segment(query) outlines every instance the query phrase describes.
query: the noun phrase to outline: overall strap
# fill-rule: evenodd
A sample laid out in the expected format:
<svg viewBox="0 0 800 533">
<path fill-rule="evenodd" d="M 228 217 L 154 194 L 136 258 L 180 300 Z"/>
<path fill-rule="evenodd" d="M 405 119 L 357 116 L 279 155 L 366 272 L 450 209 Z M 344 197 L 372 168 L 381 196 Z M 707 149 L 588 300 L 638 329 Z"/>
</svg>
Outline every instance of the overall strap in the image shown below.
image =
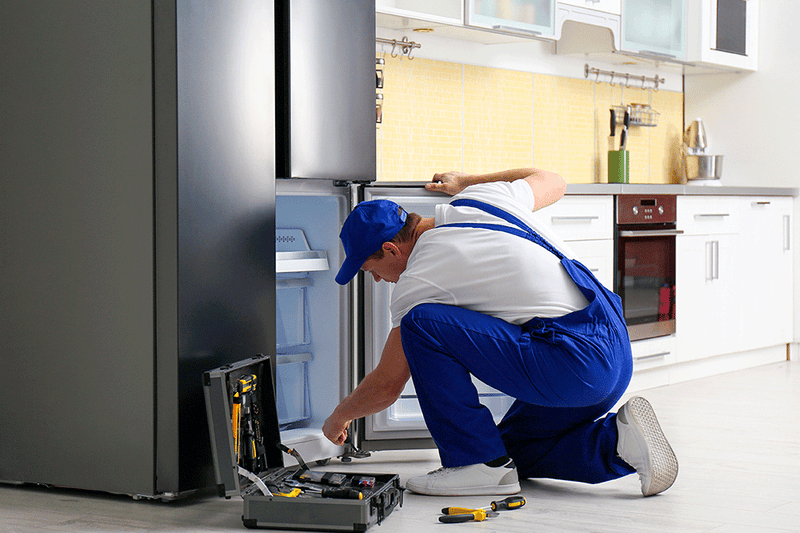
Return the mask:
<svg viewBox="0 0 800 533">
<path fill-rule="evenodd" d="M 439 227 L 468 227 L 482 229 L 487 229 L 501 231 L 521 237 L 531 241 L 541 246 L 552 253 L 560 259 L 566 257 L 521 220 L 517 217 L 495 206 L 477 200 L 469 199 L 459 199 L 451 202 L 450 205 L 459 206 L 473 207 L 502 219 L 516 226 L 516 228 L 503 225 L 480 223 L 453 223 L 443 225 Z"/>
</svg>

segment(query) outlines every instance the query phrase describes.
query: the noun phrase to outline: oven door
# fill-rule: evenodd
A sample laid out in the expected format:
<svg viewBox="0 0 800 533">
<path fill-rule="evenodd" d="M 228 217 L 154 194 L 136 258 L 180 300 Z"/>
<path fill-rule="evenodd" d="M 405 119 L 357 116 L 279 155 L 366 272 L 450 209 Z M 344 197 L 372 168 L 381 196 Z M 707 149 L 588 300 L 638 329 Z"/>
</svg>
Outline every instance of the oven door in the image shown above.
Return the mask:
<svg viewBox="0 0 800 533">
<path fill-rule="evenodd" d="M 676 237 L 682 230 L 664 229 L 618 227 L 616 245 L 615 291 L 622 299 L 623 310 L 631 340 L 638 340 L 672 334 L 675 330 L 675 257 Z"/>
</svg>

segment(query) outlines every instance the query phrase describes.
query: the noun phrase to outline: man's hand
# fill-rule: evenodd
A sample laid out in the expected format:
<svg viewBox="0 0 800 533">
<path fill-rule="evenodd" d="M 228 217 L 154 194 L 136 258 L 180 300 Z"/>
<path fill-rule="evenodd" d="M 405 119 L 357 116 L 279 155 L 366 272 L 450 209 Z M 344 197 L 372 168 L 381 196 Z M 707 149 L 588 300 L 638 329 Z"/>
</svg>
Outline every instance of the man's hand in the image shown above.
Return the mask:
<svg viewBox="0 0 800 533">
<path fill-rule="evenodd" d="M 410 371 L 402 348 L 400 328 L 396 327 L 390 331 L 380 360 L 375 369 L 368 373 L 355 390 L 338 405 L 324 423 L 322 430 L 325 437 L 335 444 L 339 445 L 343 444 L 348 434 L 347 430 L 352 421 L 368 415 L 377 413 L 390 406 L 399 398 L 406 383 L 410 378 Z"/>
<path fill-rule="evenodd" d="M 325 420 L 322 429 L 324 436 L 333 443 L 337 445 L 343 445 L 348 435 L 347 429 L 348 429 L 351 422 L 350 420 L 345 421 L 341 421 L 335 418 L 336 413 L 335 412 Z"/>
<path fill-rule="evenodd" d="M 455 171 L 434 174 L 432 181 L 426 184 L 425 188 L 430 191 L 438 192 L 442 192 L 452 196 L 460 192 L 470 184 L 467 181 L 468 175 L 464 173 Z"/>
</svg>

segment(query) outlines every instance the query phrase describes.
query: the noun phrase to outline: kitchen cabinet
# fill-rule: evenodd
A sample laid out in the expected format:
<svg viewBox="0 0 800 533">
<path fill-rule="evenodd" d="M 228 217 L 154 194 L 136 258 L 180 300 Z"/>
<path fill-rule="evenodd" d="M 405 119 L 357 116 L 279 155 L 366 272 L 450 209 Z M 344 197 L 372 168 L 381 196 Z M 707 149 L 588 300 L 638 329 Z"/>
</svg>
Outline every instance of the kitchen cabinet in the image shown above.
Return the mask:
<svg viewBox="0 0 800 533">
<path fill-rule="evenodd" d="M 609 289 L 613 291 L 614 261 L 613 223 L 614 209 L 614 196 L 568 195 L 555 203 L 537 211 L 537 215 L 545 226 L 552 230 L 555 235 L 566 242 L 568 247 L 575 253 L 575 257 L 580 261 Z"/>
<path fill-rule="evenodd" d="M 599 11 L 611 14 L 620 15 L 621 11 L 621 0 L 559 0 L 558 4 L 570 5 Z"/>
<path fill-rule="evenodd" d="M 677 237 L 676 250 L 676 315 L 677 363 L 739 351 L 741 297 L 737 290 L 743 273 L 740 263 L 738 225 L 739 202 L 737 198 L 729 197 L 679 196 L 677 200 L 678 216 L 677 228 L 685 233 Z"/>
<path fill-rule="evenodd" d="M 687 23 L 687 60 L 696 64 L 709 65 L 726 69 L 754 71 L 758 69 L 758 22 L 759 4 L 758 0 L 689 0 Z"/>
<path fill-rule="evenodd" d="M 466 14 L 466 25 L 492 29 L 510 33 L 515 33 L 534 36 L 551 37 L 555 36 L 555 0 L 468 0 Z"/>
<path fill-rule="evenodd" d="M 385 14 L 413 18 L 426 21 L 457 25 L 463 24 L 463 14 L 464 0 L 439 0 L 435 1 L 423 0 L 376 0 L 376 12 Z"/>
<path fill-rule="evenodd" d="M 792 342 L 792 291 L 786 288 L 792 284 L 791 220 L 792 198 L 772 197 L 751 197 L 742 199 L 742 208 L 739 262 L 743 268 L 738 306 L 742 311 L 741 329 L 743 333 L 739 348 L 745 350 Z"/>
<path fill-rule="evenodd" d="M 686 0 L 622 0 L 622 15 L 621 46 L 623 51 L 638 53 L 647 56 L 662 57 L 666 59 L 684 59 L 686 55 Z"/>
</svg>

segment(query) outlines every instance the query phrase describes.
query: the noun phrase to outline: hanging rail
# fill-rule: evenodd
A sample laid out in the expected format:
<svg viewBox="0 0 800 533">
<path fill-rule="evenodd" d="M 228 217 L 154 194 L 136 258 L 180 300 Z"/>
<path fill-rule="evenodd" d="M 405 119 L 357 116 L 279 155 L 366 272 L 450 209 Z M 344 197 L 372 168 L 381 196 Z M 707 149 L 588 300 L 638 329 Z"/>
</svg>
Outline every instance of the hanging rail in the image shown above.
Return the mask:
<svg viewBox="0 0 800 533">
<path fill-rule="evenodd" d="M 609 84 L 615 86 L 615 77 L 619 83 L 627 88 L 637 87 L 640 82 L 641 86 L 637 88 L 645 89 L 645 83 L 652 83 L 654 91 L 658 91 L 659 85 L 665 83 L 665 79 L 658 76 L 653 77 L 639 76 L 612 71 L 603 70 L 591 67 L 585 63 L 584 74 L 586 79 L 591 75 L 595 75 L 595 83 L 600 83 L 600 76 L 610 76 Z"/>
<path fill-rule="evenodd" d="M 409 60 L 413 60 L 411 54 L 415 48 L 420 48 L 421 44 L 411 41 L 405 36 L 400 40 L 392 39 L 376 38 L 376 42 L 386 44 L 392 45 L 391 57 L 397 57 L 396 48 L 399 47 L 401 54 L 407 55 Z"/>
</svg>

